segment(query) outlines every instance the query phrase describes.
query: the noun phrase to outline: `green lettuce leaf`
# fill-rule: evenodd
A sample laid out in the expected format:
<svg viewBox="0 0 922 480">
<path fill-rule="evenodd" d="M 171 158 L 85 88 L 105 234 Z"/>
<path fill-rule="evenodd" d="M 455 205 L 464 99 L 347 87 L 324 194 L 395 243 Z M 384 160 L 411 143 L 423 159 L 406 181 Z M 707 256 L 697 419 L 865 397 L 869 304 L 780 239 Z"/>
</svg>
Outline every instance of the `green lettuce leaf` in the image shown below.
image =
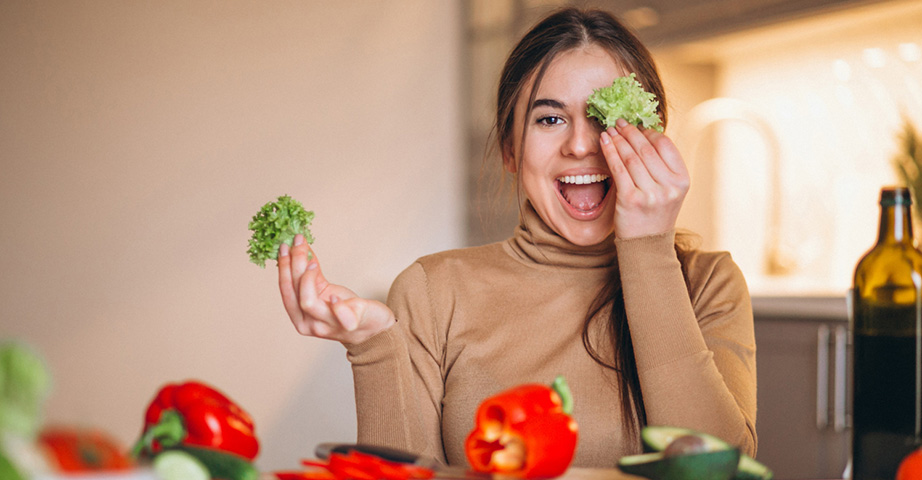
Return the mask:
<svg viewBox="0 0 922 480">
<path fill-rule="evenodd" d="M 266 259 L 276 260 L 278 256 L 278 251 L 281 244 L 285 243 L 291 246 L 294 238 L 297 234 L 302 234 L 308 244 L 313 243 L 314 239 L 309 229 L 311 223 L 314 217 L 314 211 L 305 211 L 301 203 L 286 195 L 278 197 L 277 201 L 265 204 L 249 223 L 249 229 L 253 232 L 249 242 L 248 252 L 251 262 L 265 269 Z"/>
<path fill-rule="evenodd" d="M 29 438 L 35 435 L 41 427 L 43 403 L 50 390 L 51 382 L 51 375 L 42 357 L 26 345 L 15 341 L 3 341 L 0 345 L 0 432 L 9 432 Z"/>
<path fill-rule="evenodd" d="M 606 128 L 613 127 L 618 118 L 622 118 L 632 124 L 654 129 L 663 133 L 662 121 L 656 111 L 659 103 L 654 94 L 645 91 L 642 86 L 635 78 L 636 74 L 632 73 L 628 76 L 616 78 L 611 86 L 595 89 L 588 99 L 587 117 L 595 118 Z"/>
</svg>

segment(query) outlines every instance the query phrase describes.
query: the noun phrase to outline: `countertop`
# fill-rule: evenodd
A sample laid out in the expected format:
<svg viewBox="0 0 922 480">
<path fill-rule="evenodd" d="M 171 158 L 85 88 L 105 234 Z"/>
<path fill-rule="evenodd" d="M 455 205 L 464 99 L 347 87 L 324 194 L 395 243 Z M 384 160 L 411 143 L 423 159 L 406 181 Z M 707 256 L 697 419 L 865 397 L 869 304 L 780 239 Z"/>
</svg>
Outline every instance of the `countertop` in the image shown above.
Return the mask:
<svg viewBox="0 0 922 480">
<path fill-rule="evenodd" d="M 761 318 L 784 319 L 790 319 L 805 318 L 827 320 L 838 320 L 847 321 L 848 315 L 846 296 L 812 296 L 808 297 L 782 296 L 754 296 L 751 301 L 756 322 Z"/>
<path fill-rule="evenodd" d="M 559 480 L 644 480 L 644 477 L 640 477 L 623 473 L 616 469 L 571 468 L 564 475 L 555 478 Z M 496 476 L 492 476 L 473 473 L 465 477 L 452 475 L 446 476 L 442 476 L 437 473 L 433 480 L 447 479 L 454 479 L 461 480 L 465 479 L 474 480 L 515 480 L 514 477 Z M 275 480 L 278 478 L 267 472 L 260 475 L 260 480 Z"/>
</svg>

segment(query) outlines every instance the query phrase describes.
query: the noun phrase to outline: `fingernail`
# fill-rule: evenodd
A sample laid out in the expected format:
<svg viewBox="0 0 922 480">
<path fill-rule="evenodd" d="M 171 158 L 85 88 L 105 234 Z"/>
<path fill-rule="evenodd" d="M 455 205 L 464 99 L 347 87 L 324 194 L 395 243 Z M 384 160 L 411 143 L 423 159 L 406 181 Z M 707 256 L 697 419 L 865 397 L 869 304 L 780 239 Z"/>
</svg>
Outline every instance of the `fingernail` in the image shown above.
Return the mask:
<svg viewBox="0 0 922 480">
<path fill-rule="evenodd" d="M 304 238 L 301 234 L 297 234 L 294 238 L 294 242 L 293 244 L 294 246 L 298 246 L 304 243 Z"/>
<path fill-rule="evenodd" d="M 289 254 L 289 247 L 286 243 L 282 243 L 280 246 L 279 251 L 279 257 L 287 257 Z"/>
<path fill-rule="evenodd" d="M 622 128 L 628 125 L 628 122 L 625 120 L 621 118 L 620 118 L 616 120 L 616 125 L 620 128 Z"/>
<path fill-rule="evenodd" d="M 307 269 L 308 270 L 314 270 L 317 268 L 318 264 L 316 262 L 312 262 L 308 264 Z"/>
<path fill-rule="evenodd" d="M 610 135 L 606 132 L 602 132 L 601 136 L 601 140 L 602 144 L 606 144 L 607 145 L 611 143 L 611 139 Z"/>
</svg>

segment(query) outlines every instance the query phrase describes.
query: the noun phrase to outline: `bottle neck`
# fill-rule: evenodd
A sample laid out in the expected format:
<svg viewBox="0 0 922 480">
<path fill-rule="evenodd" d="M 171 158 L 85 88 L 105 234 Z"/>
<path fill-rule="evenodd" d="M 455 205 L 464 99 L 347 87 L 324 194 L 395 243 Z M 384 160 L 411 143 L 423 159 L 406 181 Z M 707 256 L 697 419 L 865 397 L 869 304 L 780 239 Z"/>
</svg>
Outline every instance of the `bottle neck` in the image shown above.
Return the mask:
<svg viewBox="0 0 922 480">
<path fill-rule="evenodd" d="M 898 205 L 887 205 L 881 207 L 880 227 L 879 231 L 878 244 L 897 244 L 901 243 L 912 245 L 913 243 L 911 213 L 911 209 L 909 205 L 896 204 Z"/>
</svg>

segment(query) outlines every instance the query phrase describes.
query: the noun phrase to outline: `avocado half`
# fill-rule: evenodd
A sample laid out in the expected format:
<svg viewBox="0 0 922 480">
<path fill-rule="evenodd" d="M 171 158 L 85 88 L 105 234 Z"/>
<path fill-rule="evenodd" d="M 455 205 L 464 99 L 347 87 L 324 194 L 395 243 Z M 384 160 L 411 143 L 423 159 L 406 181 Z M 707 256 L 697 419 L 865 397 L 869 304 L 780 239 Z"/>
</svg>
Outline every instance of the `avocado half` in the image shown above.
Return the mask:
<svg viewBox="0 0 922 480">
<path fill-rule="evenodd" d="M 734 447 L 722 450 L 673 456 L 666 456 L 661 452 L 648 453 L 623 457 L 618 462 L 619 469 L 625 473 L 645 477 L 652 480 L 687 480 L 691 479 L 730 480 L 734 477 L 739 461 L 740 452 Z"/>
<path fill-rule="evenodd" d="M 663 452 L 675 439 L 688 435 L 694 435 L 699 437 L 704 441 L 708 451 L 733 448 L 727 442 L 708 434 L 684 428 L 661 426 L 647 426 L 642 429 L 641 438 L 645 451 L 652 452 Z M 735 475 L 731 477 L 735 480 L 772 480 L 773 472 L 764 465 L 747 455 L 741 453 Z"/>
</svg>

